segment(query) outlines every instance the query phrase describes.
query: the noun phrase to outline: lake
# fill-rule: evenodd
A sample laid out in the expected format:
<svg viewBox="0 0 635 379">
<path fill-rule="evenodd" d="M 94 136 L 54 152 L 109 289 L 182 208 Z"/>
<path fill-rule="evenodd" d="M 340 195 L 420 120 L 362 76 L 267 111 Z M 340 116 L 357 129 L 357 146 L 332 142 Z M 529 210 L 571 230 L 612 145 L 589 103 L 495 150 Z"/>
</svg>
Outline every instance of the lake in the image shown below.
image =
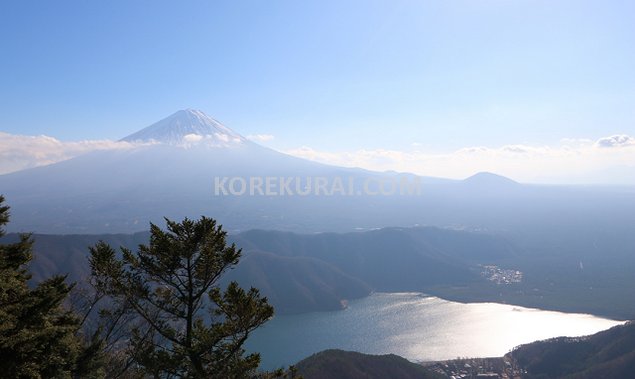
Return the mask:
<svg viewBox="0 0 635 379">
<path fill-rule="evenodd" d="M 624 322 L 582 314 L 574 314 L 534 309 L 495 303 L 457 303 L 418 293 L 375 293 L 368 297 L 352 301 L 345 310 L 277 316 L 252 334 L 247 343 L 247 351 L 260 351 L 264 370 L 292 364 L 316 352 L 332 348 L 375 354 L 393 353 L 414 361 L 446 360 L 461 357 L 487 357 L 502 356 L 515 346 L 537 340 L 560 336 L 579 336 L 592 334 Z"/>
</svg>

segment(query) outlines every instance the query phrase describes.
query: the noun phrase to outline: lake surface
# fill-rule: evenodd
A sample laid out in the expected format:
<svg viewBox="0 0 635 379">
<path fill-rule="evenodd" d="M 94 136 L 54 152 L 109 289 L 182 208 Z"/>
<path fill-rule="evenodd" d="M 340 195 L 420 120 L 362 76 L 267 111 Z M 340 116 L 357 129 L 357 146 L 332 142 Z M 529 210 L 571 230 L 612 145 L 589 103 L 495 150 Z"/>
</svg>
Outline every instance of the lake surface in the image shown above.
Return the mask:
<svg viewBox="0 0 635 379">
<path fill-rule="evenodd" d="M 592 334 L 624 322 L 582 314 L 572 314 L 493 303 L 478 303 L 464 304 L 416 293 L 377 293 L 368 297 L 350 302 L 346 310 L 277 316 L 252 334 L 247 343 L 247 350 L 261 352 L 262 368 L 268 369 L 290 365 L 316 352 L 332 348 L 375 354 L 393 353 L 414 361 L 444 360 L 459 357 L 485 357 L 502 356 L 515 346 L 537 340 L 560 336 L 579 336 Z"/>
</svg>

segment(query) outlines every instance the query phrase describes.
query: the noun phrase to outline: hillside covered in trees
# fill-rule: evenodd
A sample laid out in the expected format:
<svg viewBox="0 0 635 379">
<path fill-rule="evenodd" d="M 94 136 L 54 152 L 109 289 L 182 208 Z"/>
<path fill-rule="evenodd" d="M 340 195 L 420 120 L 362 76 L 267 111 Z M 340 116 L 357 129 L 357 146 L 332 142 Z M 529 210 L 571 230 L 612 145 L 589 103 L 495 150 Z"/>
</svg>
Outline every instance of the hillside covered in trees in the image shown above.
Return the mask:
<svg viewBox="0 0 635 379">
<path fill-rule="evenodd" d="M 587 337 L 577 338 L 558 338 L 522 345 L 507 355 L 526 371 L 525 378 L 535 379 L 567 378 L 574 379 L 619 378 L 632 378 L 635 372 L 635 323 L 631 322 Z"/>
<path fill-rule="evenodd" d="M 418 364 L 409 361 L 399 356 L 391 354 L 387 355 L 371 355 L 354 352 L 338 350 L 326 350 L 315 354 L 297 363 L 296 368 L 303 378 L 308 379 L 351 379 L 355 378 L 378 379 L 387 378 L 416 379 L 437 379 L 445 377 Z"/>
</svg>

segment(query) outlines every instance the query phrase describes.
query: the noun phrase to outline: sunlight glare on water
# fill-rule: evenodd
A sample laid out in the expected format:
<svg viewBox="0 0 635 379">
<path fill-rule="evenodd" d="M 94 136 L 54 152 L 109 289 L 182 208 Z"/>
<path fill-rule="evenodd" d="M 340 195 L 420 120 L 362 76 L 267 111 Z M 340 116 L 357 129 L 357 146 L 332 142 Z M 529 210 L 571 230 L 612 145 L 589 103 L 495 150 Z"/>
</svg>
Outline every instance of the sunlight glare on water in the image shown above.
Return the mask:
<svg viewBox="0 0 635 379">
<path fill-rule="evenodd" d="M 261 352 L 263 368 L 270 368 L 292 364 L 318 351 L 333 348 L 376 354 L 395 353 L 413 361 L 443 360 L 459 357 L 481 357 L 502 356 L 515 346 L 537 340 L 560 336 L 579 336 L 592 334 L 623 322 L 582 314 L 572 314 L 493 303 L 478 303 L 462 304 L 416 293 L 376 293 L 366 298 L 350 302 L 349 307 L 342 311 L 308 313 L 276 317 L 252 335 L 247 344 L 250 350 Z"/>
</svg>

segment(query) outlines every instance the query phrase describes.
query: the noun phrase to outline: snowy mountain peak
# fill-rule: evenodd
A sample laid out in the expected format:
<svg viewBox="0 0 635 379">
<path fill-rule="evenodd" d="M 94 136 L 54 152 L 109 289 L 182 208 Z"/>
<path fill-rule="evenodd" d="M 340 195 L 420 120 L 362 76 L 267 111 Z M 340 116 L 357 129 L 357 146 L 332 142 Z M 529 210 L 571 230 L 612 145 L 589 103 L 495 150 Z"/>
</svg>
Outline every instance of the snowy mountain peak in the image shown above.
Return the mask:
<svg viewBox="0 0 635 379">
<path fill-rule="evenodd" d="M 173 145 L 183 145 L 202 144 L 214 146 L 228 146 L 242 143 L 247 141 L 244 137 L 223 125 L 219 122 L 199 110 L 189 109 L 181 110 L 145 128 L 122 139 L 121 141 L 134 142 L 155 142 Z"/>
</svg>

